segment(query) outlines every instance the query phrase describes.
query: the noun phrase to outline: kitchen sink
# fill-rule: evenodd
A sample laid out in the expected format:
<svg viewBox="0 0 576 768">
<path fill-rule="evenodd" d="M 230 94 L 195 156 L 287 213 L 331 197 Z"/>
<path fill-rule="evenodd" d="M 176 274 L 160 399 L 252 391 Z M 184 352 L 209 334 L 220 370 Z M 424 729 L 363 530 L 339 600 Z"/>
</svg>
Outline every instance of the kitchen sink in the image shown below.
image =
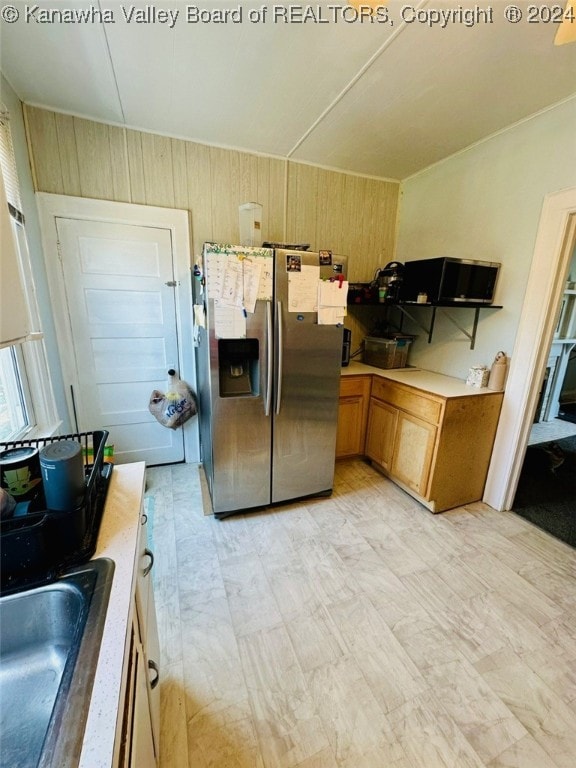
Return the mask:
<svg viewBox="0 0 576 768">
<path fill-rule="evenodd" d="M 99 558 L 69 571 L 53 582 L 0 598 L 0 731 L 1 735 L 0 768 L 71 768 L 78 764 L 115 564 L 107 558 Z"/>
</svg>

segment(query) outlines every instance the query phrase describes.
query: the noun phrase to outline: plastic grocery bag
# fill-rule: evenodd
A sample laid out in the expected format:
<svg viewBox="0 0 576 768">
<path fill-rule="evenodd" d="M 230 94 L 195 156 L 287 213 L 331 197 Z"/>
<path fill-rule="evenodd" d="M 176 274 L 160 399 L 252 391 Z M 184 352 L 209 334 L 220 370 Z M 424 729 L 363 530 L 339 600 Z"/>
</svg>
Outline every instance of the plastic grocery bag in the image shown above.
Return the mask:
<svg viewBox="0 0 576 768">
<path fill-rule="evenodd" d="M 197 413 L 197 403 L 195 395 L 189 385 L 184 381 L 180 379 L 174 370 L 168 370 L 169 379 L 169 386 L 167 392 L 163 393 L 155 389 L 150 396 L 149 410 L 160 424 L 172 429 L 176 429 Z"/>
</svg>

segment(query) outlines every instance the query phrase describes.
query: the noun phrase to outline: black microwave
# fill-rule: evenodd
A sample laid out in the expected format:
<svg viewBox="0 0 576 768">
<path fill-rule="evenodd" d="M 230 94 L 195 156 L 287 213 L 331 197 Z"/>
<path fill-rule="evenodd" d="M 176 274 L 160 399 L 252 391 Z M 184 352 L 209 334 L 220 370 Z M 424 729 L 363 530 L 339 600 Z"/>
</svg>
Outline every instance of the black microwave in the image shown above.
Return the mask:
<svg viewBox="0 0 576 768">
<path fill-rule="evenodd" d="M 443 257 L 406 262 L 404 266 L 402 287 L 400 293 L 400 301 L 417 303 L 419 294 L 425 294 L 427 303 L 451 303 L 449 302 L 491 304 L 494 299 L 495 289 L 500 267 L 500 263 Z"/>
</svg>

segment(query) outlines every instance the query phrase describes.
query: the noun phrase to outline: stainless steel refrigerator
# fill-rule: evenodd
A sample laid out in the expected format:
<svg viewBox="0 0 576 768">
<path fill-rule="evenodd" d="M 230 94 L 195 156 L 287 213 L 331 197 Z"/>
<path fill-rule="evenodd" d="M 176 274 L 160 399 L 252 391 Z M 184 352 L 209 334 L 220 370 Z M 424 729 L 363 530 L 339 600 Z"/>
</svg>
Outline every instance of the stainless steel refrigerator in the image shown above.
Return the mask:
<svg viewBox="0 0 576 768">
<path fill-rule="evenodd" d="M 195 310 L 197 331 L 196 352 L 201 453 L 215 516 L 221 518 L 239 511 L 308 496 L 330 494 L 333 486 L 338 405 L 346 289 L 346 259 L 328 251 L 316 252 L 204 244 L 202 271 L 196 270 Z"/>
</svg>

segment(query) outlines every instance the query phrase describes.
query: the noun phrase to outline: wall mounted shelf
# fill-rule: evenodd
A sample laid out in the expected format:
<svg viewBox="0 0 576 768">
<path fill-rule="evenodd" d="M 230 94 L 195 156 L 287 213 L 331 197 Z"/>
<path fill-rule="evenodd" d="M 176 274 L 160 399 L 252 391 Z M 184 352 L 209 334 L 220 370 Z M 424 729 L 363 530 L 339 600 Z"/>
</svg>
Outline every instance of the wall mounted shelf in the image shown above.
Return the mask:
<svg viewBox="0 0 576 768">
<path fill-rule="evenodd" d="M 396 307 L 401 313 L 410 319 L 417 325 L 424 330 L 428 337 L 428 343 L 431 343 L 435 324 L 436 316 L 438 310 L 470 340 L 470 350 L 474 349 L 480 313 L 481 310 L 490 310 L 501 309 L 502 305 L 492 305 L 480 304 L 469 302 L 459 302 L 430 304 L 432 303 L 423 304 L 422 303 L 400 303 L 392 305 Z M 474 309 L 474 314 L 471 333 L 457 321 L 448 310 L 456 310 L 469 309 Z M 424 325 L 420 318 L 414 316 L 410 310 L 418 310 L 425 309 L 431 310 L 431 316 L 428 326 Z"/>
<path fill-rule="evenodd" d="M 360 301 L 349 301 L 348 308 L 357 307 L 380 307 L 388 314 L 390 309 L 396 309 L 401 313 L 401 317 L 399 330 L 402 330 L 402 317 L 407 317 L 427 334 L 429 344 L 432 341 L 437 312 L 440 311 L 470 342 L 470 349 L 474 350 L 478 325 L 481 311 L 502 309 L 502 305 L 479 304 L 474 302 L 454 302 L 432 303 L 404 302 L 389 302 L 381 303 L 376 300 L 364 300 Z M 474 310 L 471 330 L 463 326 L 453 315 L 452 310 L 463 310 L 470 309 Z M 428 324 L 423 323 L 422 310 L 430 315 Z"/>
</svg>

